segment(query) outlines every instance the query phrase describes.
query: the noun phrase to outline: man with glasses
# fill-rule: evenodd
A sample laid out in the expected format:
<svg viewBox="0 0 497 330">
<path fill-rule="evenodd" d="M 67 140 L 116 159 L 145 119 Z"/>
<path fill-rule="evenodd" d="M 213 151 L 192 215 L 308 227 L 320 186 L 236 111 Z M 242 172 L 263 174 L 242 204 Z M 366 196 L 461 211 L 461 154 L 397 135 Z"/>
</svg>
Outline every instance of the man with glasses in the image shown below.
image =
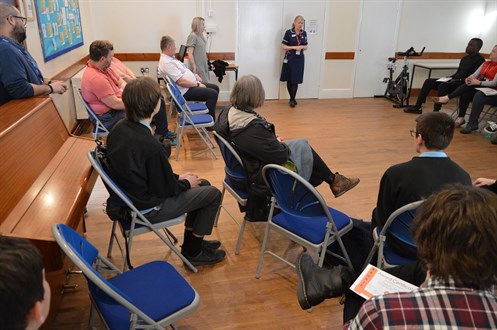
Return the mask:
<svg viewBox="0 0 497 330">
<path fill-rule="evenodd" d="M 412 202 L 426 198 L 433 193 L 438 191 L 448 184 L 460 183 L 468 186 L 472 184 L 469 174 L 446 155 L 444 151 L 449 145 L 453 137 L 455 126 L 454 120 L 448 114 L 441 112 L 433 112 L 420 115 L 416 120 L 416 129 L 410 131 L 416 151 L 419 155 L 406 162 L 389 167 L 381 178 L 376 208 L 373 210 L 371 230 L 378 225 L 381 229 L 389 216 L 397 209 Z M 388 235 L 387 240 L 392 249 L 400 254 L 413 259 L 417 256 L 415 249 Z"/>
<path fill-rule="evenodd" d="M 62 94 L 68 89 L 64 81 L 51 81 L 45 82 L 42 74 L 33 58 L 28 52 L 24 46 L 26 35 L 26 18 L 21 16 L 17 8 L 5 3 L 0 3 L 0 106 L 12 99 L 27 98 L 40 95 L 47 95 L 53 93 Z"/>
</svg>

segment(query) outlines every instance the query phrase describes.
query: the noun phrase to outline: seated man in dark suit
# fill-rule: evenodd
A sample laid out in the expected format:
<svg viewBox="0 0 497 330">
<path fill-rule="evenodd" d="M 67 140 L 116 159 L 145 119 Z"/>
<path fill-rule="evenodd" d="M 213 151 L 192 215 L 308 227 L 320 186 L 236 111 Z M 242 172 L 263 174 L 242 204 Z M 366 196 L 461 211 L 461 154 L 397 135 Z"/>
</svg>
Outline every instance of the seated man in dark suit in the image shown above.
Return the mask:
<svg viewBox="0 0 497 330">
<path fill-rule="evenodd" d="M 446 95 L 455 90 L 459 86 L 464 83 L 465 78 L 466 78 L 478 69 L 478 67 L 486 60 L 479 52 L 483 44 L 482 40 L 478 38 L 474 38 L 469 41 L 465 51 L 468 54 L 462 58 L 456 72 L 452 75 L 450 80 L 444 83 L 438 82 L 438 78 L 432 78 L 426 79 L 419 94 L 415 105 L 404 109 L 404 112 L 408 113 L 421 114 L 422 112 L 422 104 L 425 102 L 428 95 L 431 90 L 438 90 L 438 96 Z M 434 104 L 434 111 L 439 111 L 443 105 L 440 104 Z"/>
</svg>

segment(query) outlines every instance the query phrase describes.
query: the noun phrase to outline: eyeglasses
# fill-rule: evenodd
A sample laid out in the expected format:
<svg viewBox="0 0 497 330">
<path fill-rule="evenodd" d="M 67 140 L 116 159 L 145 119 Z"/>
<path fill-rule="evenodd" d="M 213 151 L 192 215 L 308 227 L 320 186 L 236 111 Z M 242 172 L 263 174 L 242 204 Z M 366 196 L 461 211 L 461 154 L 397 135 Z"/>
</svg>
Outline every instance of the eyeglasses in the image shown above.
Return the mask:
<svg viewBox="0 0 497 330">
<path fill-rule="evenodd" d="M 418 131 L 414 130 L 410 130 L 410 133 L 412 137 L 417 137 L 420 133 Z"/>
<path fill-rule="evenodd" d="M 27 23 L 27 18 L 25 17 L 12 15 L 13 17 L 21 19 L 24 25 L 28 24 Z"/>
</svg>

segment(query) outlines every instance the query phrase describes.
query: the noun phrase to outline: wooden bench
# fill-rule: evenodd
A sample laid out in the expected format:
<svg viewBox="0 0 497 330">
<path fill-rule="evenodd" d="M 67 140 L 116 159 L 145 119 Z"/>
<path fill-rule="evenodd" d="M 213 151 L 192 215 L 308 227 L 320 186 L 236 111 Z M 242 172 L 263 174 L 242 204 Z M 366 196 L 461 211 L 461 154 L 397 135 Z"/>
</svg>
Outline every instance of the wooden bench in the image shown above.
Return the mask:
<svg viewBox="0 0 497 330">
<path fill-rule="evenodd" d="M 45 270 L 52 289 L 53 305 L 60 300 L 60 286 L 65 281 L 64 270 L 64 256 L 51 234 L 51 225 L 57 223 L 63 223 L 82 231 L 84 211 L 97 177 L 86 157 L 87 151 L 95 148 L 94 140 L 74 136 L 70 134 L 51 99 L 47 97 L 36 97 L 23 100 L 13 100 L 0 107 L 0 234 L 30 239 L 40 250 L 44 259 Z"/>
</svg>

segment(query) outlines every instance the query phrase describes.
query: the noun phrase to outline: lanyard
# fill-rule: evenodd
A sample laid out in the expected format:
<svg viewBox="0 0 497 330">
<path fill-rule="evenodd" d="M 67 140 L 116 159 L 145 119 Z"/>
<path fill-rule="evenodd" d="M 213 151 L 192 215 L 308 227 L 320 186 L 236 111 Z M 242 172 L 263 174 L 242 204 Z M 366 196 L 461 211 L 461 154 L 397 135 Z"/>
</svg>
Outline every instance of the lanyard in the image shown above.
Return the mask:
<svg viewBox="0 0 497 330">
<path fill-rule="evenodd" d="M 492 70 L 497 64 L 496 62 L 490 61 L 489 62 L 487 66 L 486 64 L 485 72 L 481 73 L 479 79 L 486 79 L 486 77 L 490 70 Z"/>
<path fill-rule="evenodd" d="M 297 32 L 295 36 L 297 41 L 298 46 L 300 46 L 302 39 L 302 32 L 299 33 L 301 34 L 297 34 Z"/>
<path fill-rule="evenodd" d="M 0 35 L 0 40 L 9 44 L 16 48 L 20 53 L 27 61 L 28 62 L 35 73 L 40 80 L 39 83 L 41 83 L 44 81 L 43 76 L 37 65 L 35 61 L 22 45 L 8 38 L 6 38 Z"/>
</svg>

